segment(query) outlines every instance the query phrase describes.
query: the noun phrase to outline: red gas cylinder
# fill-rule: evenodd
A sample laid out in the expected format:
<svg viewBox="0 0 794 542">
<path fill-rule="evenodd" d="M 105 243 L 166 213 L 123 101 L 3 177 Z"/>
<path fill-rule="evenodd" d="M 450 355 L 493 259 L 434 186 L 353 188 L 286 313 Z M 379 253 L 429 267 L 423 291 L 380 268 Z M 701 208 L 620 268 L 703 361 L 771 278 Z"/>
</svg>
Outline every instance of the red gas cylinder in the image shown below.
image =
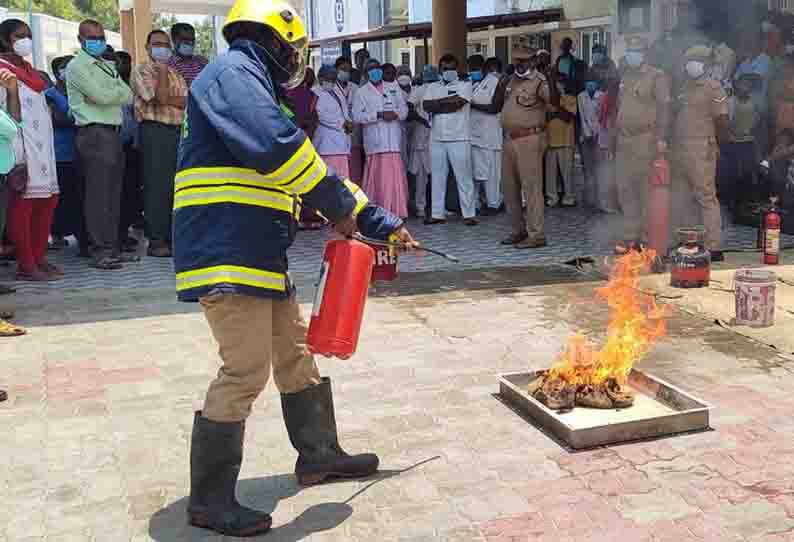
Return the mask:
<svg viewBox="0 0 794 542">
<path fill-rule="evenodd" d="M 370 245 L 375 252 L 375 258 L 371 282 L 382 281 L 395 281 L 398 275 L 398 256 L 395 247 Z"/>
<path fill-rule="evenodd" d="M 334 240 L 327 243 L 320 278 L 316 288 L 314 303 L 307 338 L 307 346 L 310 352 L 323 356 L 347 359 L 356 352 L 362 320 L 374 263 L 374 254 L 372 248 L 363 243 L 353 240 Z"/>
<path fill-rule="evenodd" d="M 660 258 L 666 257 L 670 248 L 670 240 L 669 236 L 670 222 L 669 218 L 670 212 L 670 170 L 668 161 L 661 155 L 652 163 L 649 178 L 647 201 L 647 232 L 649 248 L 653 249 Z"/>
</svg>

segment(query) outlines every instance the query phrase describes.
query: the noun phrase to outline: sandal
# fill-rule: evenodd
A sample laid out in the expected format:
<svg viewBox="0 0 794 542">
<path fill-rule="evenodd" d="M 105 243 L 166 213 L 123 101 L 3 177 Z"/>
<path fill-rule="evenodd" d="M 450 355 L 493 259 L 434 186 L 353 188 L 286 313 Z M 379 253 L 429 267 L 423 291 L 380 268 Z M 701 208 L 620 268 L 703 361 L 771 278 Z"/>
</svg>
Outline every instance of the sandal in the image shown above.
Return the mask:
<svg viewBox="0 0 794 542">
<path fill-rule="evenodd" d="M 13 337 L 25 335 L 27 332 L 24 328 L 11 324 L 3 320 L 0 320 L 0 337 Z"/>
<path fill-rule="evenodd" d="M 64 270 L 60 266 L 46 262 L 39 265 L 39 268 L 42 272 L 51 274 L 51 275 L 59 277 L 64 276 Z"/>
<path fill-rule="evenodd" d="M 89 265 L 95 269 L 104 270 L 117 270 L 123 267 L 119 261 L 114 259 L 110 257 L 105 257 L 98 260 L 92 261 Z"/>
</svg>

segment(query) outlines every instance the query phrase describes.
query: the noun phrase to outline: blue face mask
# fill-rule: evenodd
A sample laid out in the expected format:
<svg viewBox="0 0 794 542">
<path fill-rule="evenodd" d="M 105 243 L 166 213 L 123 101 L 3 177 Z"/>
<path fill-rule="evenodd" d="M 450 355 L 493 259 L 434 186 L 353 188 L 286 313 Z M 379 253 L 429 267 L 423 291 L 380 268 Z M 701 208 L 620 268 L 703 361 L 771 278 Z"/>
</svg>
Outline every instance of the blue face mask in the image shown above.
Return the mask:
<svg viewBox="0 0 794 542">
<path fill-rule="evenodd" d="M 193 56 L 194 52 L 194 45 L 190 43 L 182 42 L 177 45 L 177 51 L 180 56 L 184 57 L 188 57 Z"/>
<path fill-rule="evenodd" d="M 98 57 L 102 55 L 105 51 L 107 47 L 106 41 L 103 39 L 86 39 L 83 44 L 83 48 L 87 54 L 94 57 Z"/>
<path fill-rule="evenodd" d="M 586 85 L 586 90 L 591 98 L 592 98 L 598 89 L 600 85 L 596 82 L 587 82 Z"/>
<path fill-rule="evenodd" d="M 456 81 L 458 78 L 458 72 L 455 70 L 445 70 L 442 74 L 442 78 L 446 83 L 450 83 Z"/>
<path fill-rule="evenodd" d="M 644 53 L 640 51 L 627 51 L 625 55 L 625 59 L 627 64 L 633 68 L 637 68 L 643 64 L 644 60 Z"/>
<path fill-rule="evenodd" d="M 373 68 L 368 71 L 368 75 L 369 79 L 373 84 L 377 84 L 381 82 L 383 77 L 383 70 L 380 68 Z"/>
<path fill-rule="evenodd" d="M 482 71 L 478 70 L 474 71 L 471 71 L 469 74 L 470 79 L 474 82 L 478 82 L 482 80 L 483 79 L 483 75 Z"/>
</svg>

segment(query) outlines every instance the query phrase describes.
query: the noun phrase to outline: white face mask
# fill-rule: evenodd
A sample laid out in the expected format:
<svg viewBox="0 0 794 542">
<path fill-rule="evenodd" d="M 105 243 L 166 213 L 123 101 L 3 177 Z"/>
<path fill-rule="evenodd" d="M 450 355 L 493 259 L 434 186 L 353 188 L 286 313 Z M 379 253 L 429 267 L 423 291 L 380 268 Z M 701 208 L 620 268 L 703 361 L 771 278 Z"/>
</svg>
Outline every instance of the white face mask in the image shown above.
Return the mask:
<svg viewBox="0 0 794 542">
<path fill-rule="evenodd" d="M 397 80 L 398 84 L 402 87 L 410 87 L 412 83 L 412 80 L 410 76 L 406 75 L 402 75 L 397 78 Z"/>
<path fill-rule="evenodd" d="M 693 79 L 697 79 L 703 76 L 705 72 L 705 65 L 702 61 L 691 60 L 686 63 L 686 71 L 689 76 Z"/>
<path fill-rule="evenodd" d="M 14 42 L 13 48 L 15 53 L 23 57 L 26 57 L 32 54 L 33 46 L 33 42 L 31 38 L 23 38 Z"/>
</svg>

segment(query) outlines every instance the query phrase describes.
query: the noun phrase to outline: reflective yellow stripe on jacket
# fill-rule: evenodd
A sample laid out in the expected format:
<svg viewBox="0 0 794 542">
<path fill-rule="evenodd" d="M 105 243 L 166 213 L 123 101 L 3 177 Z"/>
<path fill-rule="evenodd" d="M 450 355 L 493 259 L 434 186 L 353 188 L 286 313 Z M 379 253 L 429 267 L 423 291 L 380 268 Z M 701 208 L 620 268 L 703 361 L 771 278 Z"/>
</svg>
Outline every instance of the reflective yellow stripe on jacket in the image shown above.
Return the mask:
<svg viewBox="0 0 794 542">
<path fill-rule="evenodd" d="M 362 189 L 357 185 L 348 179 L 344 179 L 344 183 L 348 190 L 352 193 L 356 200 L 356 205 L 354 209 L 353 214 L 356 216 L 367 206 L 369 202 L 368 198 Z"/>
<path fill-rule="evenodd" d="M 215 266 L 178 273 L 176 277 L 177 291 L 182 291 L 224 283 L 235 284 L 284 292 L 286 288 L 286 274 L 260 270 L 246 267 L 227 265 Z"/>
</svg>

